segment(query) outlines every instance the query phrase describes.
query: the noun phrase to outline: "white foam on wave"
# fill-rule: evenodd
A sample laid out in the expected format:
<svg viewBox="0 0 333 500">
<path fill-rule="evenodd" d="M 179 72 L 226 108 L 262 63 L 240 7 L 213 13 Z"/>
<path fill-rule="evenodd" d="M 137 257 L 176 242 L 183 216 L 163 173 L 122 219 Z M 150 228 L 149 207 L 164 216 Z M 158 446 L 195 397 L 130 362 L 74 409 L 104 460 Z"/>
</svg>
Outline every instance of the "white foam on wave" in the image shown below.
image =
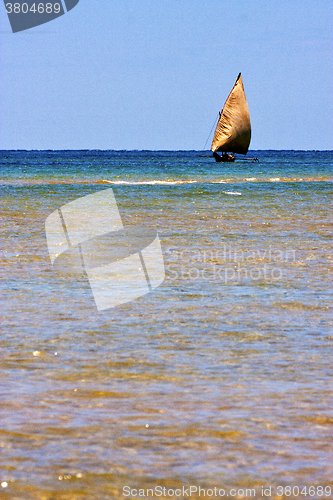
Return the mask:
<svg viewBox="0 0 333 500">
<path fill-rule="evenodd" d="M 183 180 L 177 181 L 169 180 L 163 181 L 163 180 L 141 181 L 118 181 L 102 180 L 105 182 L 113 184 L 122 185 L 169 185 L 190 184 L 199 182 L 195 180 Z"/>
<path fill-rule="evenodd" d="M 224 194 L 233 195 L 242 195 L 242 194 L 241 192 L 237 192 L 223 191 Z"/>
<path fill-rule="evenodd" d="M 156 180 L 136 181 L 114 180 L 109 180 L 103 179 L 102 183 L 103 182 L 118 185 L 180 185 L 185 184 L 202 183 L 217 184 L 221 184 L 230 183 L 231 181 L 230 179 L 224 180 L 205 180 L 201 179 L 197 180 Z"/>
<path fill-rule="evenodd" d="M 226 178 L 228 179 L 211 180 L 199 178 L 195 180 L 193 179 L 188 180 L 184 179 L 180 179 L 176 180 L 172 179 L 164 180 L 140 180 L 135 181 L 121 180 L 108 180 L 104 179 L 96 182 L 101 183 L 106 183 L 116 185 L 171 185 L 187 185 L 196 183 L 201 184 L 234 184 L 248 182 L 299 182 L 314 181 L 318 182 L 323 181 L 332 181 L 333 179 L 329 178 L 282 178 L 278 177 L 270 178 L 259 178 L 251 177 L 253 178 L 234 179 Z M 61 181 L 56 183 L 70 183 L 74 181 Z M 73 182 L 86 183 L 90 182 L 81 180 Z M 2 182 L 0 180 L 0 185 L 6 184 L 6 181 Z M 229 194 L 235 194 L 230 192 L 226 192 Z M 34 181 L 30 181 L 30 183 L 34 183 Z"/>
</svg>

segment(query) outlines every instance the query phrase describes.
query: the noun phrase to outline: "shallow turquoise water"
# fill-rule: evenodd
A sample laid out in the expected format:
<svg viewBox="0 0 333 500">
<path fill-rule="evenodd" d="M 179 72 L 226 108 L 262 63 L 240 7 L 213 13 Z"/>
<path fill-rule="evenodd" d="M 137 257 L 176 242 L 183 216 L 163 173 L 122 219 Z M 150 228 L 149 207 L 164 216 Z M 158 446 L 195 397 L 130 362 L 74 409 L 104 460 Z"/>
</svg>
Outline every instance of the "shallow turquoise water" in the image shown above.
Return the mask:
<svg viewBox="0 0 333 500">
<path fill-rule="evenodd" d="M 98 498 L 122 498 L 123 485 L 143 487 L 165 484 L 171 488 L 183 484 L 248 488 L 264 485 L 327 485 L 331 483 L 332 383 L 332 245 L 331 214 L 333 167 L 333 152 L 257 151 L 248 154 L 261 162 L 240 161 L 222 166 L 203 156 L 207 152 L 2 151 L 1 178 L 3 232 L 1 258 L 3 296 L 1 350 L 1 408 L 0 441 L 4 498 Z M 55 274 L 49 259 L 44 230 L 45 218 L 53 211 L 74 199 L 112 187 L 124 224 L 145 226 L 158 229 L 165 261 L 166 279 L 154 292 L 129 303 L 98 313 L 86 277 Z"/>
</svg>

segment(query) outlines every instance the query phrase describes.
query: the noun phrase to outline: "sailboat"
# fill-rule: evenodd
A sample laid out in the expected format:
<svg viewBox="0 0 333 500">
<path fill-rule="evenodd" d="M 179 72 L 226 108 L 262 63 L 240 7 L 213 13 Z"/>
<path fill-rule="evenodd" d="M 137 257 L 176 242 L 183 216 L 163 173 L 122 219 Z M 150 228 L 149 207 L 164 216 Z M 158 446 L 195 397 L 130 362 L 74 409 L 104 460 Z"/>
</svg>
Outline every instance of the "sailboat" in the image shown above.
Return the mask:
<svg viewBox="0 0 333 500">
<path fill-rule="evenodd" d="M 251 138 L 251 129 L 250 116 L 243 85 L 241 74 L 240 72 L 236 81 L 224 105 L 222 110 L 219 114 L 219 119 L 215 130 L 211 148 L 214 157 L 217 162 L 230 161 L 235 161 L 234 153 L 238 153 L 246 155 L 248 150 Z M 222 157 L 217 153 L 222 152 Z M 232 155 L 227 153 L 232 151 Z"/>
</svg>

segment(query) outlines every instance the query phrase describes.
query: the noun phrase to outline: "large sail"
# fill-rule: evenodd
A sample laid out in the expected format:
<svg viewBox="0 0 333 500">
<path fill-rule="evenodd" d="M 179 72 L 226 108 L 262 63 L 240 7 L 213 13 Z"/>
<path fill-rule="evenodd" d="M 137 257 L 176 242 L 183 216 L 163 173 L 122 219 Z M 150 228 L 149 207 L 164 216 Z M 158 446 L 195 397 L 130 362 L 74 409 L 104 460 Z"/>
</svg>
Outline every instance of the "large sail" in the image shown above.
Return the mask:
<svg viewBox="0 0 333 500">
<path fill-rule="evenodd" d="M 211 148 L 212 152 L 225 151 L 243 154 L 247 153 L 249 147 L 251 136 L 251 127 L 249 111 L 245 95 L 241 74 L 240 73 L 225 103 L 215 130 Z"/>
</svg>

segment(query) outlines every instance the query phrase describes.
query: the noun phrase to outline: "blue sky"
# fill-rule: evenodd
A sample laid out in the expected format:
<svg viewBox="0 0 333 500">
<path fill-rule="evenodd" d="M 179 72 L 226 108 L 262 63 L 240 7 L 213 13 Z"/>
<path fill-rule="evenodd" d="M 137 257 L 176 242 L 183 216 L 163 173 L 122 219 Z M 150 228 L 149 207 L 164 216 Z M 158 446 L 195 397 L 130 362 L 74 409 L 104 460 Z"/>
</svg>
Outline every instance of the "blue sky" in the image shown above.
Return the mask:
<svg viewBox="0 0 333 500">
<path fill-rule="evenodd" d="M 76 7 L 61 17 L 39 27 L 13 34 L 4 7 L 0 6 L 1 60 L 0 149 L 202 149 L 216 118 L 237 76 L 241 71 L 251 116 L 252 128 L 251 149 L 333 149 L 333 49 L 332 38 L 333 0 L 167 0 L 123 0 L 119 1 L 105 0 L 91 1 L 81 0 Z M 210 148 L 211 138 L 205 148 Z"/>
</svg>

